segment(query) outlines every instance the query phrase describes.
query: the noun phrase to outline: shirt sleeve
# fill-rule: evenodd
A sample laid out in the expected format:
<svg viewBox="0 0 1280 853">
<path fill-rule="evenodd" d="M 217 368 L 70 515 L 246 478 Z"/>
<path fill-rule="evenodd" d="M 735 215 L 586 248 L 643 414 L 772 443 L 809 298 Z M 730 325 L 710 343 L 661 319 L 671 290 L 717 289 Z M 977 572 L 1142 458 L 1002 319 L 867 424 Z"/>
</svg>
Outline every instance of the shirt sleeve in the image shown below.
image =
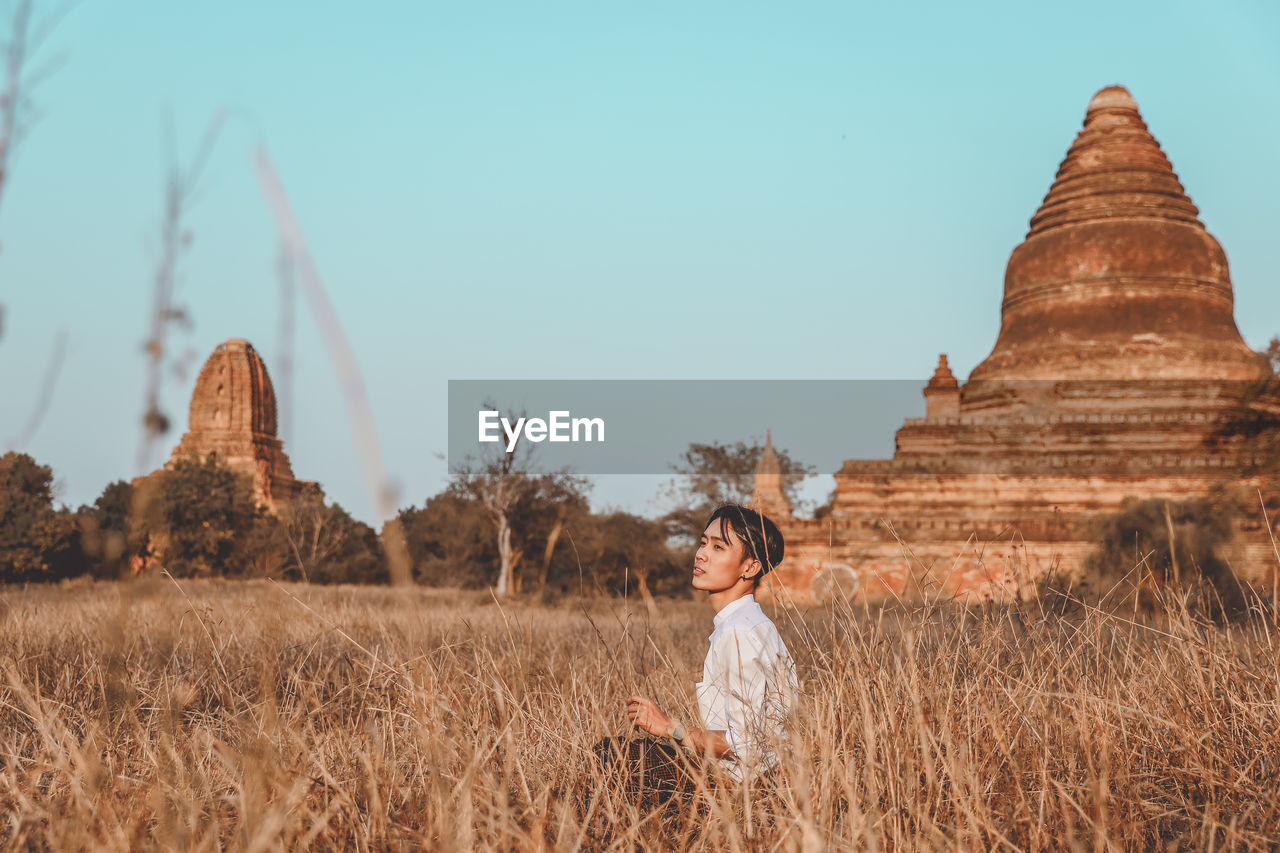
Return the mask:
<svg viewBox="0 0 1280 853">
<path fill-rule="evenodd" d="M 738 629 L 730 632 L 718 646 L 718 669 L 722 674 L 723 704 L 726 727 L 725 739 L 739 760 L 747 765 L 761 760 L 768 749 L 768 737 L 780 726 L 772 719 L 770 694 L 776 687 L 778 662 L 766 643 L 755 631 Z"/>
</svg>

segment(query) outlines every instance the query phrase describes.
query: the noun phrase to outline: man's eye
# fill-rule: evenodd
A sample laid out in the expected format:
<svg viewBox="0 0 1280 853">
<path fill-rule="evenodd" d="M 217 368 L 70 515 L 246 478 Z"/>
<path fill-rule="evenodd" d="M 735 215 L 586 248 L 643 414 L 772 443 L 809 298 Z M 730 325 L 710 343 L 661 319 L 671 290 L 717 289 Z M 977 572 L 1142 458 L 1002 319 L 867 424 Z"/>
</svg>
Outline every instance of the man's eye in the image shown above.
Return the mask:
<svg viewBox="0 0 1280 853">
<path fill-rule="evenodd" d="M 714 546 L 715 550 L 722 550 L 722 547 L 718 544 Z"/>
</svg>

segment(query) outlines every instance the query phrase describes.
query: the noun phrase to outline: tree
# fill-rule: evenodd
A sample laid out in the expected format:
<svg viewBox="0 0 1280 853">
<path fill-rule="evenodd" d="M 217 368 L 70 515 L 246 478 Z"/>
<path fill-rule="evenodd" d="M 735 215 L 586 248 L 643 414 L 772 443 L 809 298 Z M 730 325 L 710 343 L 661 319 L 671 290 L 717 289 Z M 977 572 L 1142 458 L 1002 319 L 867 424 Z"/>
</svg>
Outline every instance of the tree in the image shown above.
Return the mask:
<svg viewBox="0 0 1280 853">
<path fill-rule="evenodd" d="M 754 488 L 754 476 L 765 446 L 741 441 L 732 444 L 691 444 L 678 463 L 672 466 L 679 478 L 668 487 L 668 494 L 677 504 L 665 517 L 669 532 L 679 538 L 697 537 L 702 531 L 702 525 L 715 507 L 727 502 L 748 503 Z M 784 450 L 775 449 L 782 475 L 783 491 L 794 507 L 800 504 L 798 489 L 805 476 L 814 474 L 813 468 L 795 460 Z"/>
<path fill-rule="evenodd" d="M 388 568 L 382 546 L 373 528 L 353 518 L 339 504 L 328 504 L 312 499 L 301 499 L 281 506 L 274 521 L 287 546 L 286 569 L 308 582 L 329 584 L 336 583 L 380 584 L 389 582 Z"/>
<path fill-rule="evenodd" d="M 97 578 L 118 578 L 127 573 L 129 558 L 134 554 L 141 553 L 141 543 L 135 541 L 131 550 L 128 536 L 134 495 L 132 484 L 121 480 L 108 484 L 92 506 L 81 506 L 77 513 L 77 520 L 88 569 Z"/>
<path fill-rule="evenodd" d="M 53 474 L 49 467 L 40 465 L 26 453 L 9 452 L 0 457 L 0 581 L 53 581 L 84 572 L 84 560 L 80 549 L 77 525 L 72 513 L 55 511 L 53 507 Z"/>
<path fill-rule="evenodd" d="M 498 567 L 495 589 L 498 596 L 521 592 L 524 560 L 537 538 L 535 533 L 540 523 L 548 520 L 547 507 L 551 508 L 552 520 L 558 515 L 557 504 L 561 502 L 585 501 L 586 480 L 564 472 L 538 473 L 533 464 L 531 443 L 521 440 L 510 453 L 499 442 L 486 457 L 468 459 L 454 475 L 448 490 L 456 496 L 474 500 L 483 507 L 495 529 Z M 550 547 L 553 551 L 564 521 L 562 516 L 559 526 L 553 520 L 549 534 Z M 507 414 L 511 423 L 525 415 Z"/>
<path fill-rule="evenodd" d="M 134 489 L 108 487 L 93 509 L 82 509 L 103 532 L 118 530 L 123 515 L 125 554 L 139 568 L 155 562 L 177 576 L 227 576 L 287 578 L 317 583 L 386 583 L 389 576 L 380 538 L 371 527 L 351 517 L 341 506 L 308 497 L 282 503 L 272 512 L 257 505 L 250 477 L 235 472 L 215 458 L 188 457 L 144 480 Z"/>
<path fill-rule="evenodd" d="M 512 528 L 519 531 L 521 560 L 537 558 L 537 575 L 515 589 L 548 597 L 580 591 L 651 596 L 682 593 L 687 587 L 691 555 L 669 548 L 664 522 L 621 512 L 590 514 L 584 498 L 577 493 L 555 496 L 516 513 Z M 398 515 L 413 563 L 416 582 L 432 586 L 477 587 L 494 585 L 500 567 L 491 517 L 477 498 L 449 490 L 428 499 L 422 508 L 409 507 Z"/>
<path fill-rule="evenodd" d="M 582 479 L 560 476 L 543 483 L 537 499 L 519 507 L 519 526 L 533 551 L 539 558 L 533 592 L 541 596 L 545 594 L 552 572 L 553 561 L 557 551 L 564 551 L 564 533 L 589 525 L 592 518 L 588 503 L 582 491 Z"/>
<path fill-rule="evenodd" d="M 421 508 L 411 507 L 401 510 L 398 516 L 412 564 L 415 581 L 424 585 L 461 588 L 491 586 L 497 580 L 498 558 L 490 516 L 476 499 L 449 490 L 428 499 Z"/>
<path fill-rule="evenodd" d="M 614 512 L 591 517 L 580 545 L 580 554 L 590 568 L 593 581 L 602 589 L 611 593 L 624 594 L 639 592 L 646 602 L 651 601 L 654 595 L 675 594 L 687 591 L 693 562 L 691 550 L 670 548 L 666 527 L 662 519 L 649 519 L 624 512 Z"/>
<path fill-rule="evenodd" d="M 497 458 L 482 466 L 459 472 L 448 490 L 457 497 L 474 500 L 483 508 L 496 533 L 496 550 L 498 562 L 495 590 L 498 595 L 522 592 L 526 555 L 535 553 L 541 540 L 543 564 L 548 565 L 563 530 L 564 522 L 570 512 L 581 512 L 585 505 L 586 480 L 563 472 L 538 475 L 516 469 L 508 453 L 503 458 Z"/>
<path fill-rule="evenodd" d="M 251 478 L 233 471 L 217 458 L 186 457 L 177 461 L 172 468 L 160 473 L 159 518 L 164 538 L 163 562 L 173 575 L 181 577 L 244 574 L 246 552 L 239 544 L 252 533 L 261 513 L 255 503 Z"/>
</svg>

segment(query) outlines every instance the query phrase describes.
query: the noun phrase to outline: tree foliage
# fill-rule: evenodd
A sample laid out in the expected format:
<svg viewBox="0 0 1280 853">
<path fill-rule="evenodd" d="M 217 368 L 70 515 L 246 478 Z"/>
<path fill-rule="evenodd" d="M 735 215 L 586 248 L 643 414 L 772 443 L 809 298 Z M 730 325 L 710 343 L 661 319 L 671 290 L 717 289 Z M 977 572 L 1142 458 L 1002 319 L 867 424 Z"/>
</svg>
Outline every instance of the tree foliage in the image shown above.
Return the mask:
<svg viewBox="0 0 1280 853">
<path fill-rule="evenodd" d="M 372 527 L 353 518 L 338 504 L 327 504 L 315 499 L 299 499 L 282 506 L 270 526 L 277 534 L 275 553 L 283 552 L 282 568 L 285 576 L 313 583 L 331 584 L 340 583 L 382 584 L 389 582 L 389 572 L 384 550 L 376 532 Z"/>
<path fill-rule="evenodd" d="M 691 561 L 670 548 L 664 522 L 623 512 L 591 513 L 580 495 L 566 499 L 547 499 L 514 516 L 522 562 L 527 562 L 519 591 L 549 599 L 571 594 L 676 595 L 686 592 Z M 399 514 L 414 567 L 415 580 L 424 585 L 450 587 L 492 587 L 499 577 L 500 563 L 492 519 L 478 498 L 450 490 L 429 498 L 421 508 L 410 507 Z"/>
<path fill-rule="evenodd" d="M 684 595 L 688 593 L 694 553 L 688 548 L 670 547 L 665 521 L 646 518 L 623 512 L 613 512 L 593 517 L 580 546 L 582 559 L 590 569 L 588 577 L 596 589 L 614 594 L 631 595 L 638 593 L 646 599 L 653 595 Z"/>
<path fill-rule="evenodd" d="M 116 579 L 129 574 L 131 557 L 142 554 L 146 544 L 137 534 L 130 540 L 131 522 L 135 490 L 129 482 L 121 480 L 108 484 L 92 506 L 83 506 L 76 512 L 87 569 L 95 578 Z"/>
<path fill-rule="evenodd" d="M 159 510 L 164 565 L 175 577 L 204 577 L 218 575 L 243 575 L 248 561 L 244 544 L 258 522 L 260 513 L 254 498 L 251 478 L 233 471 L 219 459 L 188 457 L 178 461 L 160 475 Z"/>
<path fill-rule="evenodd" d="M 746 504 L 752 496 L 756 469 L 764 450 L 764 445 L 739 441 L 732 444 L 691 444 L 673 468 L 677 476 L 666 492 L 676 505 L 666 516 L 669 534 L 681 540 L 696 540 L 706 519 L 717 506 L 729 502 Z M 774 448 L 782 475 L 782 490 L 794 508 L 800 506 L 799 488 L 804 478 L 814 473 L 814 469 L 792 458 L 786 450 Z"/>
<path fill-rule="evenodd" d="M 427 500 L 421 509 L 411 507 L 401 512 L 399 517 L 418 583 L 455 587 L 493 587 L 502 594 L 526 592 L 541 593 L 558 577 L 572 547 L 570 540 L 590 518 L 582 479 L 562 474 L 533 475 L 502 469 L 474 469 L 459 475 L 446 491 Z"/>
<path fill-rule="evenodd" d="M 53 474 L 50 468 L 39 464 L 26 453 L 9 452 L 0 458 L 0 581 L 54 581 L 80 573 L 84 565 L 79 545 L 79 531 L 73 514 L 53 508 Z"/>
<path fill-rule="evenodd" d="M 497 548 L 491 521 L 483 506 L 474 498 L 446 491 L 428 498 L 421 509 L 412 506 L 401 510 L 398 516 L 413 566 L 415 581 L 428 586 L 471 588 L 490 586 L 496 581 L 498 568 Z"/>
<path fill-rule="evenodd" d="M 279 504 L 273 514 L 256 503 L 251 478 L 233 471 L 216 458 L 188 458 L 142 482 L 143 495 L 132 495 L 125 533 L 126 552 L 148 555 L 177 577 L 271 577 L 321 583 L 386 583 L 388 575 L 383 548 L 375 530 L 350 516 L 342 507 L 310 496 Z M 114 524 L 121 497 L 104 495 L 97 504 L 101 516 Z"/>
</svg>

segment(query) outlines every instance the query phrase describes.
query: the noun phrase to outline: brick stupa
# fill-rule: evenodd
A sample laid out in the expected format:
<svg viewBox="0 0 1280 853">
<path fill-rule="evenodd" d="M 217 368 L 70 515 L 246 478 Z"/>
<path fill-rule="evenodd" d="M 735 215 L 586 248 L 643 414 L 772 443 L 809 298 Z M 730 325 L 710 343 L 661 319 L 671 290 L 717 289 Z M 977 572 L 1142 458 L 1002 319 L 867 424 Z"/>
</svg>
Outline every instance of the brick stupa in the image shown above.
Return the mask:
<svg viewBox="0 0 1280 853">
<path fill-rule="evenodd" d="M 234 471 L 248 475 L 252 478 L 255 497 L 262 505 L 273 510 L 281 503 L 302 496 L 320 497 L 322 493 L 317 483 L 297 480 L 277 433 L 277 407 L 275 393 L 263 359 L 252 345 L 244 339 L 234 338 L 218 345 L 199 373 L 190 403 L 188 432 L 183 436 L 165 467 L 170 469 L 180 459 L 191 456 L 218 458 Z"/>
<path fill-rule="evenodd" d="M 1248 395 L 1270 373 L 1267 359 L 1246 346 L 1234 322 L 1232 289 L 1225 253 L 1203 223 L 1127 90 L 1116 85 L 1097 92 L 1024 241 L 1012 252 L 1005 278 L 1001 328 L 993 350 L 961 386 L 943 358 L 925 389 L 926 417 L 909 419 L 897 433 L 893 459 L 846 461 L 838 473 L 831 515 L 819 520 L 793 519 L 788 507 L 779 512 L 789 555 L 773 581 L 772 592 L 804 601 L 826 588 L 825 575 L 855 577 L 860 595 L 873 599 L 920 589 L 978 598 L 1023 597 L 1049 571 L 1079 576 L 1096 546 L 1099 520 L 1136 498 L 1238 495 L 1244 508 L 1225 557 L 1242 576 L 1274 584 L 1277 561 L 1258 503 L 1259 489 L 1270 504 L 1277 500 L 1275 480 L 1241 474 L 1245 446 L 1222 430 L 1247 406 L 1280 413 L 1280 399 Z M 761 472 L 761 485 L 771 484 L 772 470 Z"/>
</svg>

